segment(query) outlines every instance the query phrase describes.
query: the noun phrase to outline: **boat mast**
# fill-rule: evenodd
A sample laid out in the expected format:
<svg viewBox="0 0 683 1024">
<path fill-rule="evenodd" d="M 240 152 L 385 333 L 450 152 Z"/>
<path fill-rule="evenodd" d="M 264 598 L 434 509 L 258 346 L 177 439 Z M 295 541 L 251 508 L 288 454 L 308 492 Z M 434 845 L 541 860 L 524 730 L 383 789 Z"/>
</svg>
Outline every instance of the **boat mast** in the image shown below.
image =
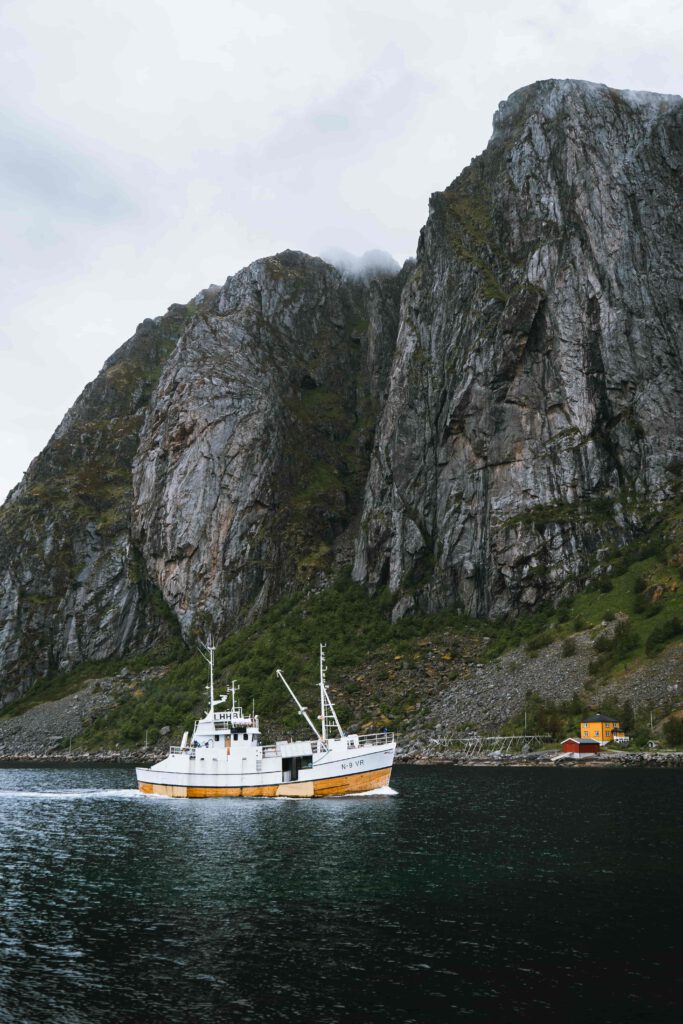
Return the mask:
<svg viewBox="0 0 683 1024">
<path fill-rule="evenodd" d="M 319 740 L 321 740 L 321 737 L 307 712 L 307 708 L 302 705 L 294 692 L 287 682 L 280 669 L 276 669 L 276 674 L 284 684 L 295 702 L 299 710 L 299 714 L 303 716 Z"/>
<path fill-rule="evenodd" d="M 320 696 L 321 712 L 320 716 L 322 728 L 322 736 L 325 743 L 328 737 L 327 732 L 327 719 L 325 701 L 325 665 L 324 644 L 320 643 Z"/>
<path fill-rule="evenodd" d="M 213 712 L 215 704 L 220 702 L 214 701 L 214 672 L 215 652 L 216 648 L 213 639 L 212 634 L 209 634 L 205 642 L 199 641 L 200 653 L 209 666 L 209 684 L 210 706 L 210 711 Z"/>
<path fill-rule="evenodd" d="M 326 664 L 324 650 L 327 645 L 320 643 L 320 687 L 321 709 L 321 717 L 323 736 L 323 740 L 327 741 L 328 735 L 328 728 L 335 726 L 341 738 L 345 735 L 337 716 L 336 711 L 326 688 Z"/>
</svg>

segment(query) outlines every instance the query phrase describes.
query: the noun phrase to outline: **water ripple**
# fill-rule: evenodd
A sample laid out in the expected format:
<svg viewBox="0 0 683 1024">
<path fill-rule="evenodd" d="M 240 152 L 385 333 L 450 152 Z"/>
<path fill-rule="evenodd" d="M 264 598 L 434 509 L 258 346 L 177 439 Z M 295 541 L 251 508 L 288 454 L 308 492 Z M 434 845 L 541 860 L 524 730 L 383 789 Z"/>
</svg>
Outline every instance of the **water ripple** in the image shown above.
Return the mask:
<svg viewBox="0 0 683 1024">
<path fill-rule="evenodd" d="M 487 1022 L 569 1018 L 587 1006 L 603 1021 L 679 1021 L 677 983 L 681 973 L 677 913 L 683 887 L 676 865 L 683 832 L 682 773 L 496 771 L 440 768 L 398 769 L 394 777 L 400 799 L 182 801 L 140 799 L 131 771 L 119 768 L 41 768 L 0 770 L 0 1023 L 5 1024 L 197 1024 L 204 1020 L 301 1024 L 441 1023 L 463 1017 Z"/>
</svg>

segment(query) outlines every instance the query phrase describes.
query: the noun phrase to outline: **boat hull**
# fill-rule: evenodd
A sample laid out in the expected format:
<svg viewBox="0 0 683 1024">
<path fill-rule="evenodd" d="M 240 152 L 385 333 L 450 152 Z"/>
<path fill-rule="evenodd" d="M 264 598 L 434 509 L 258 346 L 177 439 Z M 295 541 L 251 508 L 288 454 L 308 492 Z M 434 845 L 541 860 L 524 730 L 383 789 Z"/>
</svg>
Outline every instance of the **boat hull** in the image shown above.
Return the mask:
<svg viewBox="0 0 683 1024">
<path fill-rule="evenodd" d="M 229 786 L 211 785 L 208 778 L 205 785 L 198 785 L 200 778 L 193 779 L 193 784 L 177 783 L 170 781 L 159 782 L 151 778 L 154 770 L 138 770 L 138 787 L 144 793 L 150 795 L 185 798 L 231 797 L 290 797 L 305 798 L 343 796 L 367 792 L 387 786 L 390 780 L 392 765 L 375 769 L 325 778 L 249 786 Z"/>
</svg>

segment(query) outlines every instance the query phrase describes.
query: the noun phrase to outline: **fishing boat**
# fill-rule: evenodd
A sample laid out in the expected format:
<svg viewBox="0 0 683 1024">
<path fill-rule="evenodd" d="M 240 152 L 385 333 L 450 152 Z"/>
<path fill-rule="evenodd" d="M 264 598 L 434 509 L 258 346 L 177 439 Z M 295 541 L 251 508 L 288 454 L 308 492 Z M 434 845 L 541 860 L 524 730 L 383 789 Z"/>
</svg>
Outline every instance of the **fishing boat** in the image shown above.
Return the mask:
<svg viewBox="0 0 683 1024">
<path fill-rule="evenodd" d="M 229 693 L 214 696 L 215 647 L 210 637 L 200 648 L 209 668 L 209 708 L 204 717 L 195 722 L 191 740 L 185 732 L 180 746 L 172 746 L 166 758 L 150 767 L 136 769 L 139 789 L 145 794 L 186 798 L 225 797 L 333 797 L 370 792 L 388 786 L 396 748 L 394 733 L 386 731 L 363 735 L 344 733 L 327 688 L 325 646 L 320 644 L 320 711 L 318 728 L 279 668 L 276 674 L 288 691 L 313 734 L 311 738 L 302 740 L 283 740 L 267 745 L 262 744 L 258 715 L 245 713 L 236 700 L 236 682 L 232 682 Z M 219 711 L 231 694 L 231 707 Z"/>
</svg>

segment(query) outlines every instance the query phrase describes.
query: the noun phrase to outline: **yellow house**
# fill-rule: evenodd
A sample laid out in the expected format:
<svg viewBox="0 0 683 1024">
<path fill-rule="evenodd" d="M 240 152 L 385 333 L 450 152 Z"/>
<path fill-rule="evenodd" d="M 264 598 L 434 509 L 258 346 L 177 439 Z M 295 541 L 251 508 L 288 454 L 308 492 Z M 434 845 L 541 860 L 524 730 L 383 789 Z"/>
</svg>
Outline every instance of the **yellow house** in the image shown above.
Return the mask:
<svg viewBox="0 0 683 1024">
<path fill-rule="evenodd" d="M 619 721 L 609 717 L 596 713 L 587 720 L 581 722 L 581 738 L 586 739 L 597 740 L 602 745 L 608 744 L 617 738 L 623 737 L 623 733 Z"/>
</svg>

